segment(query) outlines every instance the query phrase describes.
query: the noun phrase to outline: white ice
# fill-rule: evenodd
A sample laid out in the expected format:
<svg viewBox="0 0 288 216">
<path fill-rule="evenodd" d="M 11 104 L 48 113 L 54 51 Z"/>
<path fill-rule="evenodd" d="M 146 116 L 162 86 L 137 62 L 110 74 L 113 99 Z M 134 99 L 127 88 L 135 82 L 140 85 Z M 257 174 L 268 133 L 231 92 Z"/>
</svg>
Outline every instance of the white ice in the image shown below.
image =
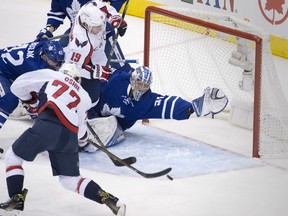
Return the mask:
<svg viewBox="0 0 288 216">
<path fill-rule="evenodd" d="M 252 131 L 232 126 L 226 121 L 203 118 L 192 118 L 186 121 L 152 120 L 149 126 L 136 125 L 127 132 L 127 141 L 110 150 L 122 157 L 135 155 L 139 161 L 133 166 L 146 172 L 153 172 L 171 166 L 174 182 L 164 177 L 153 179 L 146 179 L 126 168 L 115 168 L 103 153 L 80 155 L 83 166 L 81 170 L 82 175 L 93 179 L 105 189 L 120 198 L 127 206 L 127 216 L 152 216 L 156 215 L 165 216 L 185 215 L 204 216 L 275 216 L 286 216 L 288 212 L 288 159 L 252 159 Z M 25 175 L 25 187 L 29 189 L 25 209 L 22 215 L 31 216 L 80 216 L 113 215 L 106 206 L 97 204 L 62 188 L 58 181 L 57 177 L 52 177 L 50 165 L 45 155 L 39 155 L 33 163 L 24 163 Z M 46 20 L 46 14 L 50 7 L 50 0 L 10 0 L 1 2 L 0 13 L 1 27 L 0 48 L 25 42 L 32 41 L 39 30 L 44 27 Z M 143 19 L 127 16 L 128 28 L 126 35 L 118 40 L 127 58 L 138 58 L 142 63 L 143 55 Z M 0 146 L 7 149 L 27 127 L 31 126 L 31 122 L 10 119 L 0 131 Z M 274 56 L 279 76 L 287 97 L 287 89 L 288 75 L 287 71 L 288 61 Z M 5 178 L 5 167 L 3 157 L 0 161 L 0 202 L 5 201 L 8 197 Z M 69 24 L 65 23 L 65 26 L 58 30 L 55 35 L 61 34 Z"/>
</svg>

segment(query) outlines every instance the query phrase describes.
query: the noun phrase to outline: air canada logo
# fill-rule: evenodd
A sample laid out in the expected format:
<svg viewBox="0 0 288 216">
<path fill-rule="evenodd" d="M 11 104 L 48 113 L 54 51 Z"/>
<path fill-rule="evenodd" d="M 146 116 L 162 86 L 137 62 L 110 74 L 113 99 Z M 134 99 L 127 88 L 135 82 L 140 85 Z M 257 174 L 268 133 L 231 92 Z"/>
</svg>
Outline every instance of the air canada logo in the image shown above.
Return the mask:
<svg viewBox="0 0 288 216">
<path fill-rule="evenodd" d="M 261 11 L 262 14 L 267 21 L 273 25 L 279 25 L 286 21 L 288 16 L 288 4 L 285 4 L 285 0 L 258 0 L 259 7 Z"/>
</svg>

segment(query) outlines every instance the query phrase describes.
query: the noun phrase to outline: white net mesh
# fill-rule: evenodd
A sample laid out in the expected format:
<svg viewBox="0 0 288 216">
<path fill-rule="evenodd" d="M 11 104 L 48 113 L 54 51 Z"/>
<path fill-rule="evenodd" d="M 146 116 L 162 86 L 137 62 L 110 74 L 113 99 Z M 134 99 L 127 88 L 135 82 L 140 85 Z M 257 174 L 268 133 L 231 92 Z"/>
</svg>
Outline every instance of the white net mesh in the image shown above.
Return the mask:
<svg viewBox="0 0 288 216">
<path fill-rule="evenodd" d="M 271 55 L 269 43 L 269 35 L 260 29 L 248 22 L 231 16 L 225 16 L 218 14 L 185 8 L 169 7 L 159 7 L 161 8 L 179 14 L 177 18 L 171 18 L 170 15 L 160 15 L 155 12 L 151 13 L 149 35 L 150 33 L 149 62 L 149 66 L 154 74 L 152 88 L 153 90 L 162 94 L 176 95 L 190 101 L 202 94 L 204 88 L 209 86 L 222 88 L 232 102 L 234 100 L 255 104 L 254 99 L 254 93 L 257 89 L 253 91 L 249 92 L 244 91 L 239 88 L 239 82 L 242 78 L 243 69 L 229 64 L 228 61 L 231 56 L 232 51 L 236 50 L 239 37 L 229 35 L 204 27 L 181 20 L 182 15 L 213 23 L 255 35 L 263 39 L 261 57 L 262 55 L 262 63 L 260 71 L 255 71 L 260 74 L 261 80 L 259 92 L 260 94 L 260 113 L 255 114 L 260 116 L 259 146 L 259 155 L 288 155 L 288 103 L 281 88 L 273 62 Z M 246 40 L 246 44 L 250 47 L 251 51 L 255 54 L 255 42 Z M 225 110 L 229 112 L 230 106 Z"/>
</svg>

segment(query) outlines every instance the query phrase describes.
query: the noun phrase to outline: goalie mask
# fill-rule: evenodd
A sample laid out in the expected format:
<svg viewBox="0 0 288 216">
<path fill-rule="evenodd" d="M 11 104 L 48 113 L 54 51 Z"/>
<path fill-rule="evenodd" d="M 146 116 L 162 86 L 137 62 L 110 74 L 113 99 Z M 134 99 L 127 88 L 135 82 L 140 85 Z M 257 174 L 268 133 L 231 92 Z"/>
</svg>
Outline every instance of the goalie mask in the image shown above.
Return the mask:
<svg viewBox="0 0 288 216">
<path fill-rule="evenodd" d="M 105 28 L 106 20 L 105 14 L 95 5 L 94 6 L 93 2 L 91 3 L 86 4 L 80 9 L 79 14 L 79 19 L 80 25 L 84 28 L 89 32 L 96 35 L 97 34 L 100 32 L 103 32 Z"/>
<path fill-rule="evenodd" d="M 148 68 L 144 66 L 140 66 L 133 71 L 130 78 L 130 83 L 132 88 L 133 98 L 137 101 L 139 101 L 143 94 L 145 94 L 150 88 L 150 86 L 152 82 L 152 73 Z"/>
<path fill-rule="evenodd" d="M 74 64 L 68 63 L 64 63 L 60 69 L 59 68 L 59 72 L 60 72 L 64 74 L 66 74 L 73 78 L 73 79 L 79 83 L 80 83 L 81 79 L 80 73 L 76 65 Z"/>
</svg>

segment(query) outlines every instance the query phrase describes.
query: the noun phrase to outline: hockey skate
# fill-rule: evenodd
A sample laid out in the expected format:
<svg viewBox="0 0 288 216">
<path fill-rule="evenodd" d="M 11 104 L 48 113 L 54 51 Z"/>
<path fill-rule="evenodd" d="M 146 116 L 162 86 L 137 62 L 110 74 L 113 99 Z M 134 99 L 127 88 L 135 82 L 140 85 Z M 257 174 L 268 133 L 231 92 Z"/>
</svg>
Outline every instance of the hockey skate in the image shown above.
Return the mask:
<svg viewBox="0 0 288 216">
<path fill-rule="evenodd" d="M 217 114 L 224 110 L 228 103 L 228 99 L 222 90 L 217 88 L 213 88 L 208 87 L 204 90 L 204 94 L 201 97 L 197 98 L 192 101 L 192 106 L 197 116 L 197 117 L 206 116 L 210 114 L 211 112 L 212 116 L 212 117 Z"/>
<path fill-rule="evenodd" d="M 102 190 L 99 191 L 99 196 L 101 199 L 101 201 L 109 207 L 115 215 L 120 216 L 125 216 L 126 214 L 126 205 L 121 203 L 118 201 L 119 199 L 108 193 Z"/>
<path fill-rule="evenodd" d="M 28 192 L 28 190 L 27 189 L 23 189 L 22 194 L 17 194 L 10 198 L 7 202 L 1 203 L 0 204 L 0 215 L 2 215 L 2 212 L 8 212 L 3 215 L 11 215 L 15 216 L 17 215 L 21 215 L 21 211 L 25 210 L 24 209 L 24 204 L 26 196 Z"/>
</svg>

